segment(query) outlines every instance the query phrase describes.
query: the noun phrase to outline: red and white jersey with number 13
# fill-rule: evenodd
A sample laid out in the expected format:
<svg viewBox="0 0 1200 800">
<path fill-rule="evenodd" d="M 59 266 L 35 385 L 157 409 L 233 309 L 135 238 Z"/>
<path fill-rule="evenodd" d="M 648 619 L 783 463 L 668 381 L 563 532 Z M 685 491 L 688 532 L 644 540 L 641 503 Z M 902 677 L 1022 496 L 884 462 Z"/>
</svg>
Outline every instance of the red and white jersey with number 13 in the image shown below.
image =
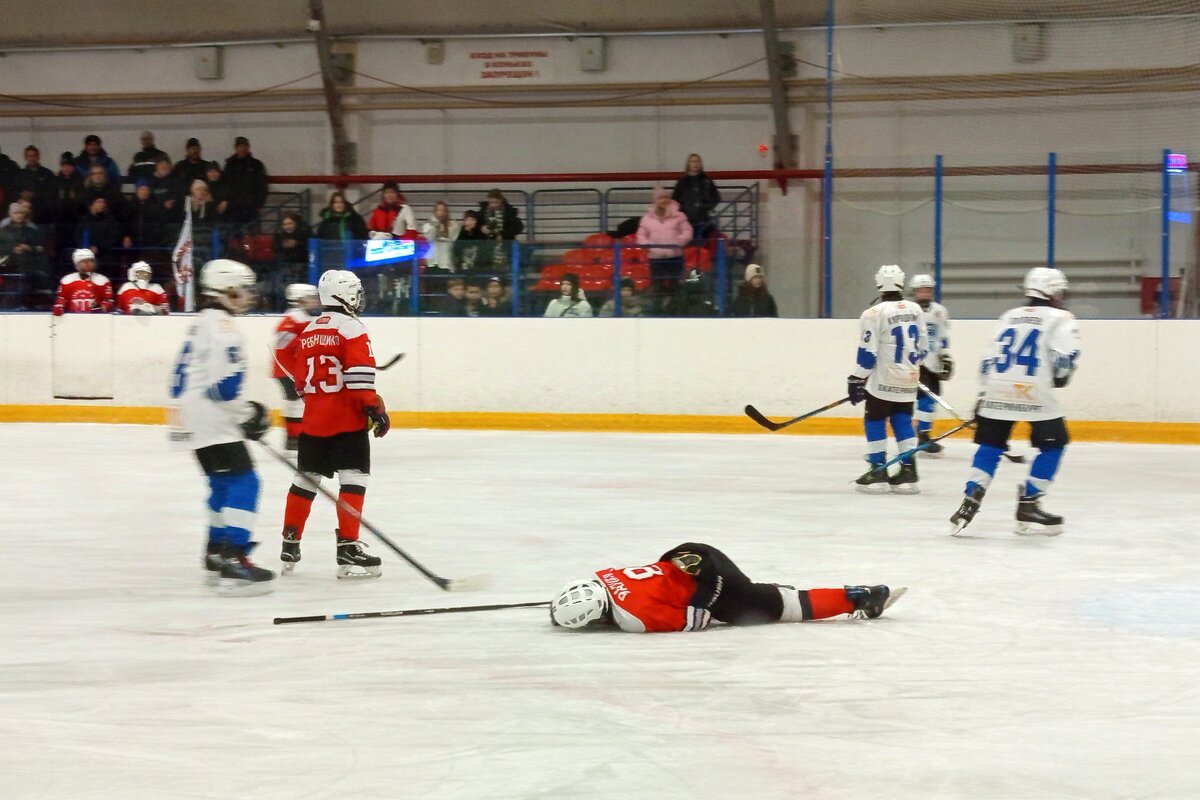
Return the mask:
<svg viewBox="0 0 1200 800">
<path fill-rule="evenodd" d="M 301 433 L 321 437 L 362 430 L 369 427 L 365 409 L 379 403 L 375 388 L 375 361 L 367 330 L 358 318 L 339 312 L 322 311 L 281 353 L 281 362 L 288 366 L 305 406 Z"/>
</svg>

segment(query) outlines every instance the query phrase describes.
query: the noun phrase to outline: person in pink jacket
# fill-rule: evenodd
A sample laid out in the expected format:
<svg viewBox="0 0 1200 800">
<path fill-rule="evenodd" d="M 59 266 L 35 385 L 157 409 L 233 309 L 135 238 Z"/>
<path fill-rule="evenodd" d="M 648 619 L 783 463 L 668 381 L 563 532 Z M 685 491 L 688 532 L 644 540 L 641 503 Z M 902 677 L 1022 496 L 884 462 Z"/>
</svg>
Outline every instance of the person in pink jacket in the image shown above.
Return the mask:
<svg viewBox="0 0 1200 800">
<path fill-rule="evenodd" d="M 654 304 L 655 313 L 669 313 L 677 292 L 684 265 L 682 248 L 693 238 L 693 228 L 677 202 L 664 190 L 658 189 L 653 202 L 640 222 L 637 234 L 638 244 L 648 247 L 651 275 L 657 289 Z"/>
</svg>

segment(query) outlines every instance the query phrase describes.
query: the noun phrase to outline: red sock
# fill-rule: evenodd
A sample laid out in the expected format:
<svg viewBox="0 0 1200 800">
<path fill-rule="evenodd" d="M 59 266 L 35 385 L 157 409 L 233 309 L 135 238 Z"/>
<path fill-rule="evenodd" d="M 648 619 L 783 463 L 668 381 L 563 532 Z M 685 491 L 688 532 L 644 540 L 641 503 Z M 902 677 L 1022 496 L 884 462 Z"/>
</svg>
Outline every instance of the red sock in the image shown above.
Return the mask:
<svg viewBox="0 0 1200 800">
<path fill-rule="evenodd" d="M 298 419 L 289 418 L 285 420 L 286 426 L 286 434 L 288 438 L 298 438 L 301 432 L 302 421 Z"/>
<path fill-rule="evenodd" d="M 358 541 L 360 524 L 359 517 L 351 513 L 339 504 L 337 514 L 340 537 Z M 356 486 L 343 487 L 339 493 L 339 500 L 361 515 L 365 499 L 365 490 Z"/>
<path fill-rule="evenodd" d="M 293 485 L 289 491 L 285 505 L 284 528 L 291 528 L 295 530 L 296 539 L 301 537 L 316 493 L 307 490 L 299 489 Z"/>
<path fill-rule="evenodd" d="M 843 589 L 811 589 L 800 593 L 807 595 L 808 604 L 812 611 L 811 619 L 822 619 L 850 613 L 854 611 L 854 604 L 847 598 Z"/>
</svg>

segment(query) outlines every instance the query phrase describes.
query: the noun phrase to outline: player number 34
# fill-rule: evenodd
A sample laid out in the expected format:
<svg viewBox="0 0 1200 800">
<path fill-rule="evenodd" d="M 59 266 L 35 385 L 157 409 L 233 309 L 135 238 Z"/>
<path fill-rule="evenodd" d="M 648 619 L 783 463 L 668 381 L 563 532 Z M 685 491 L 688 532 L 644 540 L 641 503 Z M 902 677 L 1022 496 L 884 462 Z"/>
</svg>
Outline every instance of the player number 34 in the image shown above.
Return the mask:
<svg viewBox="0 0 1200 800">
<path fill-rule="evenodd" d="M 307 360 L 307 372 L 304 391 L 307 394 L 315 394 L 318 390 L 328 393 L 335 393 L 341 390 L 344 384 L 343 367 L 339 359 L 331 355 L 310 356 Z"/>
</svg>

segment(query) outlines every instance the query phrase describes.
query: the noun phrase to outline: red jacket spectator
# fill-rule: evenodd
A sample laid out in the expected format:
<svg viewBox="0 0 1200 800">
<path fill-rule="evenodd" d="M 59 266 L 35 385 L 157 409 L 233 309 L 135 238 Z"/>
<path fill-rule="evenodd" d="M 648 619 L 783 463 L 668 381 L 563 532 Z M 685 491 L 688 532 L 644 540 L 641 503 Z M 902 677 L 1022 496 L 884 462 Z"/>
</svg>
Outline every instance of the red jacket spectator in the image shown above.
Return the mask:
<svg viewBox="0 0 1200 800">
<path fill-rule="evenodd" d="M 152 282 L 152 270 L 148 263 L 139 261 L 129 268 L 128 281 L 122 285 L 117 294 L 117 307 L 120 314 L 135 315 L 153 315 L 169 313 L 168 299 L 163 289 L 159 284 Z"/>
<path fill-rule="evenodd" d="M 415 216 L 405 197 L 400 193 L 397 184 L 390 183 L 384 185 L 380 204 L 373 211 L 368 222 L 368 231 L 401 236 L 410 229 L 415 229 Z M 397 217 L 403 218 L 404 230 L 395 232 Z"/>
<path fill-rule="evenodd" d="M 686 216 L 680 210 L 679 204 L 666 192 L 657 193 L 654 201 L 640 221 L 637 234 L 637 242 L 642 245 L 677 245 L 677 247 L 650 247 L 648 255 L 652 259 L 682 258 L 682 248 L 693 238 L 693 229 Z"/>
<path fill-rule="evenodd" d="M 63 277 L 60 282 L 56 302 L 53 309 L 54 315 L 58 316 L 64 313 L 107 313 L 113 310 L 113 293 L 111 284 L 108 278 L 94 272 L 96 265 L 95 256 L 90 250 L 78 249 L 72 254 L 77 271 Z"/>
</svg>

